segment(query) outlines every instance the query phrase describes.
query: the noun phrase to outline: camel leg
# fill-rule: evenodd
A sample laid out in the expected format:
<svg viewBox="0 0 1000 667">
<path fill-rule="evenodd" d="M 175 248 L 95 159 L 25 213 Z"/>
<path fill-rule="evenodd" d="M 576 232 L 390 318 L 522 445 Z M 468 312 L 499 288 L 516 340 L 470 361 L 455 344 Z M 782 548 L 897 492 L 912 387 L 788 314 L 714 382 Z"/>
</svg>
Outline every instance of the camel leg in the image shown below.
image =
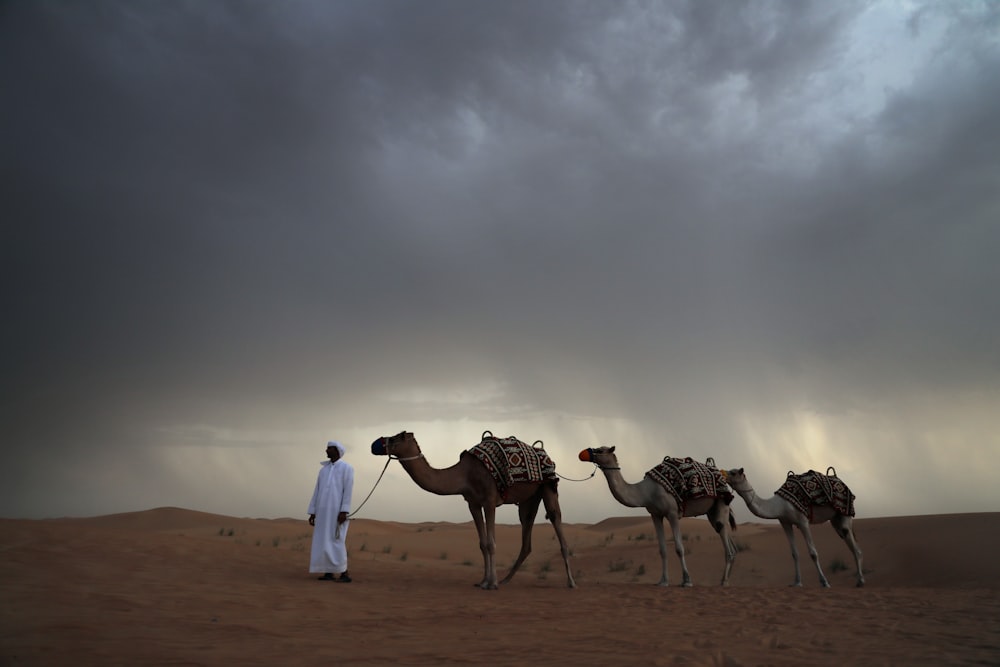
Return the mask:
<svg viewBox="0 0 1000 667">
<path fill-rule="evenodd" d="M 495 560 L 495 547 L 493 531 L 487 529 L 492 522 L 488 516 L 489 512 L 482 506 L 469 501 L 469 508 L 478 534 L 480 549 L 483 557 L 484 569 L 482 580 L 475 585 L 483 589 L 496 588 Z M 495 510 L 493 515 L 495 519 Z"/>
<path fill-rule="evenodd" d="M 496 507 L 490 503 L 483 507 L 486 528 L 488 561 L 487 574 L 487 582 L 486 589 L 497 589 L 498 585 L 496 569 L 495 546 L 495 517 Z"/>
<path fill-rule="evenodd" d="M 816 568 L 819 578 L 820 584 L 825 588 L 831 587 L 822 570 L 819 560 L 818 552 L 813 541 L 809 524 L 807 519 L 803 516 L 797 524 L 804 538 L 811 558 Z"/>
<path fill-rule="evenodd" d="M 519 555 L 507 574 L 500 583 L 501 585 L 509 582 L 531 551 L 532 530 L 541 498 L 537 495 L 519 504 L 518 509 L 519 517 L 522 530 L 522 540 Z"/>
<path fill-rule="evenodd" d="M 724 549 L 725 563 L 724 571 L 721 582 L 721 586 L 727 586 L 735 558 L 736 552 L 730 533 L 729 519 L 730 511 L 729 506 L 721 502 L 717 502 L 710 511 L 709 520 L 719 535 Z"/>
<path fill-rule="evenodd" d="M 857 580 L 856 587 L 863 587 L 865 583 L 863 572 L 863 557 L 862 552 L 857 544 L 856 537 L 853 531 L 853 517 L 838 514 L 831 520 L 831 524 L 837 533 L 845 542 L 851 550 L 854 555 L 857 571 L 856 576 Z"/>
<path fill-rule="evenodd" d="M 679 522 L 679 518 L 677 514 L 671 514 L 666 517 L 670 524 L 675 546 L 675 552 L 677 553 L 682 569 L 683 578 L 681 586 L 685 587 L 689 587 L 693 586 L 686 563 L 684 548 Z"/>
<path fill-rule="evenodd" d="M 656 534 L 659 547 L 659 552 L 661 559 L 661 578 L 657 585 L 662 586 L 668 586 L 668 574 L 667 551 L 663 523 L 663 516 L 651 513 L 651 517 Z"/>
<path fill-rule="evenodd" d="M 546 511 L 546 516 L 552 524 L 560 545 L 561 554 L 563 559 L 567 578 L 567 586 L 574 589 L 576 585 L 573 578 L 569 561 L 569 549 L 563 533 L 561 519 L 561 509 L 559 504 L 557 490 L 553 487 L 546 486 L 543 490 L 542 495 Z"/>
<path fill-rule="evenodd" d="M 794 582 L 790 585 L 798 588 L 802 586 L 798 552 L 795 542 L 795 538 L 792 524 L 783 520 L 780 523 L 783 530 L 789 543 L 794 566 L 794 571 L 795 575 Z"/>
</svg>

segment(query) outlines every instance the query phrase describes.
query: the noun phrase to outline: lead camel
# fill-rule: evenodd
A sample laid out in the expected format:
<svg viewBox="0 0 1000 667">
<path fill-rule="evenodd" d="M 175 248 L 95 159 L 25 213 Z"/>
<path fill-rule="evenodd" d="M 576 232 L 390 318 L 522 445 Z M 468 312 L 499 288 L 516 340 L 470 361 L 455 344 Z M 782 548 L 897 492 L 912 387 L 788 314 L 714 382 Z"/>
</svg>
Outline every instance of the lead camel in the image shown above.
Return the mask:
<svg viewBox="0 0 1000 667">
<path fill-rule="evenodd" d="M 568 587 L 576 588 L 569 564 L 569 550 L 563 533 L 556 481 L 549 480 L 538 482 L 515 482 L 502 493 L 491 473 L 481 461 L 472 455 L 463 455 L 455 465 L 442 469 L 433 468 L 423 454 L 413 433 L 403 431 L 393 436 L 379 438 L 372 444 L 372 453 L 376 455 L 388 455 L 398 459 L 406 472 L 421 489 L 439 495 L 461 495 L 466 500 L 477 531 L 484 564 L 483 579 L 476 585 L 483 589 L 495 589 L 511 580 L 531 550 L 531 535 L 539 504 L 545 504 L 546 518 L 551 521 L 560 545 L 561 554 L 565 565 Z M 518 557 L 505 577 L 498 582 L 495 555 L 495 508 L 505 503 L 517 503 L 522 533 L 522 543 Z"/>
</svg>

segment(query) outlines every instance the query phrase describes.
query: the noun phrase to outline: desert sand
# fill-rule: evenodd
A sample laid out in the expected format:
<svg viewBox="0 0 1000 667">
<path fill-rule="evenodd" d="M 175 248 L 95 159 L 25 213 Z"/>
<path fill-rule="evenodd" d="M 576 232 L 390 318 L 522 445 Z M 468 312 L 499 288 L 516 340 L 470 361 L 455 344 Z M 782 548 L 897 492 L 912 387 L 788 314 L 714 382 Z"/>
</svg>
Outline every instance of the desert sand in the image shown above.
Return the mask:
<svg viewBox="0 0 1000 667">
<path fill-rule="evenodd" d="M 508 665 L 537 664 L 616 665 L 1000 665 L 1000 582 L 994 562 L 1000 550 L 1000 513 L 857 519 L 855 527 L 865 558 L 867 587 L 854 588 L 852 555 L 827 524 L 813 528 L 822 563 L 833 587 L 822 589 L 799 537 L 804 587 L 791 589 L 792 565 L 785 537 L 776 523 L 741 523 L 735 535 L 740 548 L 729 588 L 719 587 L 724 559 L 719 541 L 704 517 L 683 520 L 683 539 L 695 587 L 658 587 L 659 559 L 651 522 L 645 513 L 566 527 L 577 588 L 569 590 L 550 524 L 535 525 L 533 552 L 512 582 L 496 591 L 480 591 L 481 559 L 472 522 L 410 524 L 354 519 L 348 540 L 353 583 L 320 582 L 307 571 L 311 530 L 305 520 L 237 518 L 173 507 L 86 519 L 0 520 L 0 581 L 3 590 L 0 665 Z M 497 548 L 502 576 L 519 551 L 519 526 L 498 525 Z M 671 550 L 669 564 L 672 585 L 680 582 L 680 565 Z M 516 521 L 515 510 L 501 507 L 497 519 Z"/>
</svg>

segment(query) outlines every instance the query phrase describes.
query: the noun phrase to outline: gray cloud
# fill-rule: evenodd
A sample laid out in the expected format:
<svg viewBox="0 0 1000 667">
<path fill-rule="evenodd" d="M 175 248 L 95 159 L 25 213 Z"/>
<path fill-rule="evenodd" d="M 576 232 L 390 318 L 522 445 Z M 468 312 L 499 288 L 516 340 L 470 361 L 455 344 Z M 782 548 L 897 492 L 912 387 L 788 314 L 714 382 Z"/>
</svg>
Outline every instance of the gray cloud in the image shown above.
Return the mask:
<svg viewBox="0 0 1000 667">
<path fill-rule="evenodd" d="M 928 3 L 911 10 L 868 3 L 545 3 L 171 3 L 143 6 L 109 1 L 83 4 L 8 3 L 0 12 L 0 80 L 11 101 L 0 109 L 0 171 L 3 175 L 3 382 L 0 411 L 7 439 L 0 512 L 8 516 L 119 511 L 159 504 L 204 504 L 198 509 L 277 515 L 294 514 L 311 476 L 312 445 L 347 432 L 355 453 L 382 428 L 425 425 L 440 465 L 493 424 L 519 425 L 558 447 L 570 471 L 580 439 L 632 438 L 637 475 L 663 455 L 712 455 L 778 478 L 792 464 L 845 468 L 877 487 L 872 470 L 945 448 L 971 458 L 1000 446 L 983 406 L 998 398 L 1000 314 L 996 299 L 998 109 L 996 7 Z M 609 499 L 580 498 L 574 521 L 622 510 Z M 955 504 L 955 511 L 997 509 L 997 496 L 986 491 Z M 78 470 L 55 498 L 45 472 L 58 464 Z M 907 510 L 870 487 L 877 512 L 934 511 L 934 502 Z M 246 486 L 274 485 L 263 503 L 240 494 Z M 353 454 L 362 481 L 382 463 Z M 222 478 L 234 455 L 241 461 L 236 478 Z"/>
</svg>

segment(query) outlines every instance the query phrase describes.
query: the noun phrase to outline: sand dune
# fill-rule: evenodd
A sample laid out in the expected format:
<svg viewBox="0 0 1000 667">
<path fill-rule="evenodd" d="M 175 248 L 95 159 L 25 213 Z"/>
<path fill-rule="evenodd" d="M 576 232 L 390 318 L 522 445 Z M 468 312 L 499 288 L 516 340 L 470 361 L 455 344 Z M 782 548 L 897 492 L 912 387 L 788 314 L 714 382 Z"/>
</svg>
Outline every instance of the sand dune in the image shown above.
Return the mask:
<svg viewBox="0 0 1000 667">
<path fill-rule="evenodd" d="M 854 588 L 851 554 L 827 525 L 814 528 L 820 559 L 834 588 L 822 590 L 802 545 L 804 588 L 789 589 L 793 569 L 785 537 L 775 523 L 741 523 L 734 537 L 741 548 L 728 589 L 719 587 L 723 564 L 722 546 L 705 519 L 684 519 L 681 529 L 695 588 L 657 587 L 659 558 L 651 521 L 644 513 L 566 527 L 578 589 L 568 589 L 551 526 L 535 526 L 533 552 L 513 582 L 497 591 L 481 591 L 470 585 L 481 576 L 481 560 L 472 523 L 400 523 L 355 519 L 349 539 L 353 584 L 319 582 L 306 571 L 311 530 L 305 520 L 237 518 L 175 508 L 160 509 L 84 519 L 0 520 L 3 594 L 0 658 L 1 665 L 307 665 L 572 664 L 595 665 L 883 665 L 1000 664 L 1000 583 L 993 560 L 1000 547 L 1000 513 L 861 519 L 854 524 L 865 555 L 866 588 Z M 519 526 L 498 526 L 498 554 L 505 571 L 519 550 Z M 671 545 L 669 565 L 672 583 L 680 582 L 680 569 Z"/>
</svg>

